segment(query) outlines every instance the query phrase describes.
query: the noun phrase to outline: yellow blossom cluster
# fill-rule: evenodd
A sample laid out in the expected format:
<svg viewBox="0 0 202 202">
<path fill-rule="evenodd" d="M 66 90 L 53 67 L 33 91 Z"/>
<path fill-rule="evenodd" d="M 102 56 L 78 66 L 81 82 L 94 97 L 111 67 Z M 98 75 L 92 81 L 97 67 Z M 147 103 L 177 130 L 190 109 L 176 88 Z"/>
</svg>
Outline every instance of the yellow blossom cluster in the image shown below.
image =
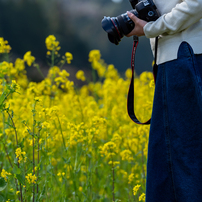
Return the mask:
<svg viewBox="0 0 202 202">
<path fill-rule="evenodd" d="M 36 183 L 37 177 L 36 177 L 34 173 L 34 175 L 31 173 L 30 173 L 26 176 L 25 177 L 27 180 L 29 184 L 34 183 Z"/>
<path fill-rule="evenodd" d="M 8 172 L 4 169 L 2 169 L 1 173 L 1 177 L 4 178 L 4 179 L 7 183 L 8 177 L 10 175 L 12 174 Z"/>
<path fill-rule="evenodd" d="M 25 62 L 30 66 L 34 63 L 35 59 L 31 54 L 31 51 L 29 51 L 24 55 L 23 59 L 17 58 L 15 62 L 14 63 L 10 62 L 4 61 L 0 63 L 0 75 L 7 76 L 7 81 L 16 80 L 19 86 L 26 88 L 28 84 L 28 81 L 25 68 Z"/>
<path fill-rule="evenodd" d="M 2 37 L 0 37 L 0 54 L 5 53 L 9 53 L 11 49 L 10 45 L 8 45 L 8 41 L 4 40 L 4 38 Z"/>
<path fill-rule="evenodd" d="M 133 189 L 133 194 L 136 195 L 137 193 L 137 192 L 141 186 L 142 185 L 136 185 Z"/>
<path fill-rule="evenodd" d="M 128 177 L 128 184 L 131 184 L 134 180 L 134 174 L 132 172 Z"/>
<path fill-rule="evenodd" d="M 76 73 L 76 78 L 79 80 L 85 81 L 86 79 L 84 73 L 84 71 L 80 70 Z"/>
<path fill-rule="evenodd" d="M 73 56 L 70 52 L 66 52 L 65 55 L 67 62 L 69 65 L 71 62 L 72 59 L 73 61 Z"/>
<path fill-rule="evenodd" d="M 27 158 L 26 156 L 26 152 L 24 150 L 23 153 L 20 147 L 18 148 L 17 148 L 15 152 L 16 156 L 17 160 L 18 158 L 18 163 L 21 163 L 24 158 L 24 162 L 26 162 Z"/>
<path fill-rule="evenodd" d="M 49 35 L 46 39 L 45 41 L 46 47 L 48 51 L 47 54 L 49 55 L 51 54 L 50 51 L 53 51 L 56 55 L 58 52 L 61 48 L 59 45 L 59 41 L 56 41 L 56 37 L 53 35 Z"/>
<path fill-rule="evenodd" d="M 91 52 L 90 50 L 89 57 L 89 62 L 98 61 L 100 60 L 101 56 L 101 54 L 99 50 L 92 50 Z"/>
<path fill-rule="evenodd" d="M 120 156 L 122 157 L 122 160 L 126 160 L 130 162 L 130 161 L 134 160 L 132 153 L 130 150 L 124 150 L 120 152 Z"/>
<path fill-rule="evenodd" d="M 145 202 L 145 195 L 146 194 L 142 193 L 139 198 L 139 201 Z"/>
<path fill-rule="evenodd" d="M 92 68 L 96 70 L 99 76 L 99 77 L 103 77 L 106 71 L 106 65 L 102 59 L 101 61 L 101 54 L 99 50 L 92 50 L 91 52 L 90 50 L 89 57 L 89 62 L 91 62 L 92 66 Z"/>
<path fill-rule="evenodd" d="M 104 144 L 103 147 L 100 147 L 101 151 L 99 152 L 103 155 L 104 154 L 108 160 L 109 159 L 113 158 L 113 156 L 115 156 L 117 152 L 117 147 L 115 143 L 113 142 L 108 142 Z"/>
<path fill-rule="evenodd" d="M 23 58 L 26 63 L 27 61 L 27 65 L 30 66 L 31 66 L 34 61 L 35 61 L 35 57 L 31 55 L 31 51 L 29 51 L 25 53 L 24 58 Z"/>
</svg>

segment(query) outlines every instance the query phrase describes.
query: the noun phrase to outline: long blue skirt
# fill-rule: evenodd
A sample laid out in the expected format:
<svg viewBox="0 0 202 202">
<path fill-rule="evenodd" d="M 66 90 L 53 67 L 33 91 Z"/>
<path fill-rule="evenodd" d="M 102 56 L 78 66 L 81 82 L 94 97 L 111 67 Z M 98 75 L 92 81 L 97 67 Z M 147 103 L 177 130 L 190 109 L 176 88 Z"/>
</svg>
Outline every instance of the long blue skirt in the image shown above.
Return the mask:
<svg viewBox="0 0 202 202">
<path fill-rule="evenodd" d="M 194 55 L 193 51 L 189 44 L 185 42 L 182 42 L 178 51 L 178 59 L 161 64 L 158 67 L 152 117 L 150 131 L 148 154 L 147 171 L 146 202 L 202 202 L 202 54 L 198 55 Z"/>
</svg>

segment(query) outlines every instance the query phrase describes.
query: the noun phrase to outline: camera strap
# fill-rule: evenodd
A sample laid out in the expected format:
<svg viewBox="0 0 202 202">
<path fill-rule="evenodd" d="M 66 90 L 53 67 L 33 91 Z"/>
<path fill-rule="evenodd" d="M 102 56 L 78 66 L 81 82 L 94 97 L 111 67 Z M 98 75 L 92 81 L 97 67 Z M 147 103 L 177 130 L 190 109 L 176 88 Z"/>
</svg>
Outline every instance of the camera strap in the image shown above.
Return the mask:
<svg viewBox="0 0 202 202">
<path fill-rule="evenodd" d="M 127 106 L 128 113 L 130 118 L 136 123 L 142 125 L 146 125 L 150 124 L 151 120 L 151 118 L 147 121 L 142 123 L 142 122 L 139 121 L 135 114 L 134 109 L 134 76 L 135 70 L 134 72 L 135 66 L 135 55 L 139 40 L 140 39 L 136 36 L 133 37 L 134 42 L 133 43 L 133 47 L 131 61 L 131 65 L 132 75 L 130 84 L 128 93 Z M 156 63 L 157 59 L 157 53 L 158 41 L 158 37 L 156 37 L 155 42 L 155 48 L 154 61 L 153 70 L 154 82 L 156 82 L 157 71 L 158 67 Z"/>
</svg>

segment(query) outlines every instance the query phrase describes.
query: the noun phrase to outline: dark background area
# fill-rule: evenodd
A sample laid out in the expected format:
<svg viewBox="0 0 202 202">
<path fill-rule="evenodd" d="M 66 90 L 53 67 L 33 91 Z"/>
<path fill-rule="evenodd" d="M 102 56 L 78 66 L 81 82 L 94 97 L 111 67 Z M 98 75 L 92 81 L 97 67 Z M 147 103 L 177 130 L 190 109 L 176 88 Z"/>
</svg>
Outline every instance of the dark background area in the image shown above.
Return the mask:
<svg viewBox="0 0 202 202">
<path fill-rule="evenodd" d="M 90 70 L 90 65 L 88 61 L 88 54 L 93 49 L 100 49 L 103 58 L 107 64 L 114 64 L 121 74 L 130 66 L 132 46 L 133 41 L 132 38 L 123 37 L 119 45 L 117 46 L 109 42 L 106 32 L 101 28 L 101 19 L 105 16 L 115 17 L 132 9 L 128 0 L 119 0 L 119 3 L 115 3 L 115 0 L 37 0 L 0 0 L 0 36 L 7 40 L 12 48 L 11 54 L 11 58 L 15 59 L 17 57 L 23 58 L 24 53 L 31 50 L 33 55 L 42 68 L 47 68 L 45 38 L 51 34 L 55 35 L 57 39 L 60 43 L 61 49 L 60 53 L 71 52 L 74 58 L 71 65 L 75 70 L 82 69 Z M 151 71 L 152 69 L 151 65 L 153 58 L 149 44 L 149 40 L 145 37 L 140 37 L 140 42 L 137 50 L 136 59 L 136 72 L 139 74 L 144 71 Z M 28 75 L 37 80 L 37 74 L 32 73 Z"/>
</svg>

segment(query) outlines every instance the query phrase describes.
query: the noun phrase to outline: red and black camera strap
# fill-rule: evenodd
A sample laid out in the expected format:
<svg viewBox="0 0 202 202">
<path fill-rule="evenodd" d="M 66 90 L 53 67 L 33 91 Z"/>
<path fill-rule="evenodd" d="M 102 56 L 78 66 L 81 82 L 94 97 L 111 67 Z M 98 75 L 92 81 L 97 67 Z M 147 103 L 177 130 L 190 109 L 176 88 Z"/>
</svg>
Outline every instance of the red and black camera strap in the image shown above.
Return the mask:
<svg viewBox="0 0 202 202">
<path fill-rule="evenodd" d="M 132 75 L 130 84 L 128 93 L 127 106 L 128 113 L 130 118 L 136 123 L 142 125 L 146 125 L 150 124 L 151 120 L 151 117 L 148 121 L 144 122 L 140 122 L 136 116 L 134 110 L 134 79 L 135 59 L 135 55 L 137 47 L 139 40 L 137 36 L 134 36 L 133 39 L 134 40 L 132 54 L 131 61 L 131 65 Z M 156 82 L 157 71 L 158 67 L 156 63 L 157 57 L 158 38 L 159 37 L 156 37 L 155 42 L 155 52 L 154 61 L 153 70 L 154 82 Z"/>
</svg>

